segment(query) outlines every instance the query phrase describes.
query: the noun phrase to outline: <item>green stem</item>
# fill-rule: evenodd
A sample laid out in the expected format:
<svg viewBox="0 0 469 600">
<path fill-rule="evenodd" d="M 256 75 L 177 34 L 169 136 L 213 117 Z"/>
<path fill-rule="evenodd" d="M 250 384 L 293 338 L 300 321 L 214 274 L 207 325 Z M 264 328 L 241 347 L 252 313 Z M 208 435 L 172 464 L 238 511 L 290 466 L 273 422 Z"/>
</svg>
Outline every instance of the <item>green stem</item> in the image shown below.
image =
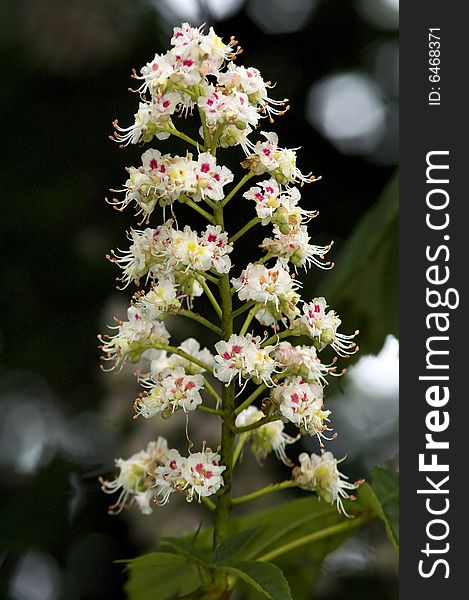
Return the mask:
<svg viewBox="0 0 469 600">
<path fill-rule="evenodd" d="M 216 129 L 216 130 L 211 138 L 210 153 L 214 156 L 216 156 L 217 146 L 220 136 L 224 128 L 223 124 Z"/>
<path fill-rule="evenodd" d="M 236 408 L 235 414 L 237 415 L 241 413 L 244 409 L 251 405 L 251 403 L 267 389 L 267 387 L 265 384 L 261 384 L 238 408 Z"/>
<path fill-rule="evenodd" d="M 272 344 L 276 343 L 280 340 L 285 338 L 303 335 L 307 335 L 307 333 L 302 329 L 295 328 L 297 329 L 289 329 L 273 335 L 260 345 L 263 348 Z"/>
<path fill-rule="evenodd" d="M 254 305 L 254 301 L 249 301 L 244 304 L 244 305 L 237 309 L 238 310 L 233 311 L 232 316 L 234 320 L 236 318 Z"/>
<path fill-rule="evenodd" d="M 194 146 L 198 149 L 205 151 L 205 147 L 201 144 L 197 142 L 187 135 L 173 127 L 173 128 L 167 127 L 169 128 L 161 128 L 160 131 L 163 131 L 169 133 L 174 136 L 179 138 Z"/>
<path fill-rule="evenodd" d="M 247 432 L 260 427 L 270 422 L 276 421 L 280 420 L 278 415 L 269 415 L 271 416 L 266 416 L 251 424 L 236 428 L 234 432 L 238 434 Z"/>
<path fill-rule="evenodd" d="M 187 94 L 194 98 L 197 98 L 197 94 L 189 88 L 185 88 L 176 84 L 172 83 L 172 87 L 177 90 Z"/>
<path fill-rule="evenodd" d="M 251 309 L 248 314 L 242 327 L 239 333 L 240 336 L 244 336 L 246 333 L 252 320 L 259 309 L 259 304 L 256 303 Z"/>
<path fill-rule="evenodd" d="M 244 409 L 251 405 L 253 401 L 259 397 L 268 387 L 266 384 L 261 384 L 244 402 L 236 408 L 235 414 L 237 415 L 241 413 Z M 287 372 L 279 374 L 274 377 L 274 381 L 275 383 L 287 377 L 291 373 Z"/>
<path fill-rule="evenodd" d="M 224 207 L 233 197 L 245 184 L 250 179 L 255 175 L 252 171 L 249 171 L 238 183 L 228 194 L 225 198 L 221 203 L 221 206 Z"/>
<path fill-rule="evenodd" d="M 219 410 L 213 409 L 202 405 L 198 405 L 196 409 L 200 412 L 201 412 L 218 416 L 222 416 L 223 412 Z"/>
<path fill-rule="evenodd" d="M 208 280 L 217 285 L 218 285 L 219 279 L 220 278 L 216 277 L 205 271 L 194 270 L 195 274 L 196 273 L 200 276 Z"/>
<path fill-rule="evenodd" d="M 262 264 L 274 257 L 274 254 L 270 253 L 268 253 L 254 263 L 256 264 Z"/>
<path fill-rule="evenodd" d="M 164 350 L 170 353 L 175 354 L 182 357 L 205 370 L 212 373 L 212 367 L 206 363 L 203 362 L 184 351 L 176 347 L 164 344 L 152 344 L 151 348 L 157 349 Z"/>
<path fill-rule="evenodd" d="M 267 486 L 249 494 L 232 499 L 232 504 L 236 505 L 248 502 L 254 500 L 270 493 L 298 486 L 297 482 L 290 480 L 288 480 L 281 483 L 275 484 L 271 484 Z"/>
<path fill-rule="evenodd" d="M 261 220 L 259 217 L 255 217 L 252 219 L 243 227 L 229 239 L 229 243 L 231 244 L 233 243 L 241 237 L 254 226 L 261 222 Z"/>
<path fill-rule="evenodd" d="M 212 502 L 209 498 L 202 496 L 200 499 L 203 504 L 212 511 L 215 511 L 216 507 L 215 503 Z"/>
<path fill-rule="evenodd" d="M 196 278 L 204 290 L 212 305 L 219 318 L 222 319 L 222 310 L 205 280 L 202 276 L 196 276 Z"/>
<path fill-rule="evenodd" d="M 214 525 L 214 545 L 218 545 L 228 537 L 229 516 L 231 505 L 232 492 L 233 458 L 235 435 L 233 431 L 235 420 L 235 402 L 234 383 L 222 388 L 222 406 L 224 413 L 222 420 L 221 445 L 221 462 L 226 468 L 223 474 L 224 485 L 218 493 Z M 220 279 L 219 284 L 222 310 L 221 323 L 224 339 L 228 340 L 233 332 L 232 301 L 228 274 L 224 274 Z M 217 224 L 224 228 L 223 208 L 220 204 L 215 207 L 215 219 Z"/>
<path fill-rule="evenodd" d="M 210 223 L 214 224 L 214 219 L 212 215 L 206 211 L 195 202 L 186 196 L 182 195 L 180 198 L 180 201 L 185 204 L 189 206 L 194 210 L 206 218 Z"/>
<path fill-rule="evenodd" d="M 209 148 L 211 146 L 211 142 L 210 135 L 206 122 L 206 116 L 205 114 L 198 104 L 197 105 L 198 111 L 202 126 L 203 130 L 203 135 L 205 148 Z M 198 94 L 200 97 L 201 93 L 201 89 L 202 88 L 198 87 Z"/>
<path fill-rule="evenodd" d="M 375 518 L 371 515 L 365 514 L 353 519 L 348 519 L 336 525 L 331 526 L 312 533 L 308 535 L 296 539 L 289 543 L 279 547 L 271 551 L 256 559 L 260 561 L 271 561 L 286 553 L 296 549 L 307 544 L 332 537 L 349 530 L 355 529 Z"/>
<path fill-rule="evenodd" d="M 249 435 L 247 434 L 241 434 L 239 437 L 238 441 L 234 450 L 233 459 L 233 468 L 237 463 L 243 448 L 245 444 L 249 437 Z"/>
<path fill-rule="evenodd" d="M 222 401 L 222 399 L 220 396 L 216 391 L 206 377 L 205 379 L 204 377 L 204 387 L 209 393 L 216 401 L 216 405 L 217 409 L 221 405 Z"/>
<path fill-rule="evenodd" d="M 213 331 L 218 335 L 222 335 L 222 330 L 218 327 L 200 315 L 189 310 L 183 309 L 179 309 L 176 314 L 187 317 L 201 324 L 209 329 Z"/>
</svg>

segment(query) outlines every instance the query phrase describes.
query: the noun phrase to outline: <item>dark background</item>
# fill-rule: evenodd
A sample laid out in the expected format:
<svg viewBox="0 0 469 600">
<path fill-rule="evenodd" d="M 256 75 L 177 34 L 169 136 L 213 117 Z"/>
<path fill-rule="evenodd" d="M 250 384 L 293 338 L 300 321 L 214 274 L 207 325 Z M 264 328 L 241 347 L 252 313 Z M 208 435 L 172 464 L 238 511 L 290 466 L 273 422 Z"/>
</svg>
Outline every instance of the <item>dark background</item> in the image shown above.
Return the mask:
<svg viewBox="0 0 469 600">
<path fill-rule="evenodd" d="M 115 292 L 115 270 L 103 257 L 111 247 L 126 247 L 124 231 L 133 221 L 131 211 L 119 215 L 103 201 L 110 187 L 119 188 L 125 177 L 124 166 L 137 163 L 141 151 L 137 147 L 121 151 L 107 139 L 113 118 L 130 124 L 138 99 L 126 91 L 131 67 L 138 68 L 168 47 L 171 27 L 183 20 L 212 23 L 224 40 L 234 33 L 244 50 L 240 63 L 258 67 L 266 79 L 278 82 L 271 96 L 290 99 L 293 108 L 274 126 L 284 147 L 299 147 L 299 168 L 324 176 L 321 182 L 303 189 L 304 206 L 321 210 L 311 229 L 317 244 L 335 240 L 334 258 L 339 264 L 333 276 L 311 271 L 305 282 L 306 295 L 324 291 L 343 317 L 345 332 L 360 328 L 362 353 L 380 351 L 387 333 L 397 333 L 396 166 L 397 154 L 397 5 L 391 0 L 361 0 L 209 2 L 158 2 L 121 0 L 3 1 L 1 8 L 2 125 L 1 158 L 2 208 L 0 223 L 1 246 L 0 379 L 0 480 L 2 484 L 0 524 L 0 597 L 22 600 L 121 598 L 123 578 L 113 560 L 133 556 L 152 545 L 162 531 L 176 533 L 195 524 L 182 504 L 160 520 L 157 515 L 144 520 L 133 514 L 112 518 L 105 513 L 109 498 L 100 493 L 96 476 L 110 472 L 114 456 L 126 456 L 144 446 L 154 434 L 149 423 L 136 425 L 129 417 L 136 386 L 129 374 L 102 376 L 95 335 L 124 310 L 130 294 Z M 326 573 L 315 599 L 395 597 L 394 559 L 383 546 L 379 533 L 372 530 L 365 544 L 384 559 Z M 245 219 L 247 211 L 234 210 L 230 214 L 229 229 L 236 230 Z M 351 467 L 357 476 L 374 460 L 357 456 Z M 241 252 L 235 262 L 239 264 L 249 256 Z M 168 151 L 182 147 L 165 141 Z M 198 331 L 179 331 L 181 339 Z M 259 242 L 268 234 L 258 231 Z M 305 589 L 305 600 L 314 597 Z"/>
</svg>

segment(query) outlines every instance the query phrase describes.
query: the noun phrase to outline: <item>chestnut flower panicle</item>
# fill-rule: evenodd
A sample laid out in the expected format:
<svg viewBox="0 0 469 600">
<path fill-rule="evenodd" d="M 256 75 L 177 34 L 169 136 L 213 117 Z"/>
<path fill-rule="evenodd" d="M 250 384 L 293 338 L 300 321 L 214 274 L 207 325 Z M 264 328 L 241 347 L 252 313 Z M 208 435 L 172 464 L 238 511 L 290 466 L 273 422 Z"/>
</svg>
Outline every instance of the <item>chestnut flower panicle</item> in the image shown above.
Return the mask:
<svg viewBox="0 0 469 600">
<path fill-rule="evenodd" d="M 137 82 L 138 105 L 131 125 L 122 128 L 116 120 L 113 140 L 123 146 L 163 141 L 171 137 L 190 146 L 178 154 L 164 153 L 163 146 L 145 149 L 137 166 L 127 166 L 125 183 L 108 202 L 119 212 L 132 205 L 144 228 L 128 230 L 128 248 L 112 250 L 107 257 L 120 269 L 119 290 L 138 285 L 128 308 L 126 320 L 118 320 L 111 336 L 100 336 L 104 359 L 120 369 L 127 361 L 138 365 L 136 374 L 143 390 L 134 403 L 135 418 L 152 419 L 155 425 L 179 412 L 185 416 L 188 451 L 186 456 L 160 438 L 126 460 L 116 459 L 117 475 L 113 481 L 101 480 L 103 491 L 119 494 L 110 511 L 116 513 L 135 503 L 147 515 L 155 505 L 165 505 L 176 493 L 203 503 L 216 514 L 214 529 L 216 544 L 225 539 L 229 509 L 236 503 L 232 496 L 233 469 L 246 443 L 260 464 L 272 453 L 287 466 L 293 466 L 286 450 L 304 436 L 316 437 L 321 449 L 337 435 L 329 436 L 331 411 L 326 408 L 324 396 L 329 376 L 338 376 L 337 358 L 322 360 L 321 352 L 330 346 L 340 358 L 357 353 L 356 336 L 339 333 L 341 320 L 322 297 L 303 302 L 297 274 L 299 267 L 329 269 L 335 265 L 324 258 L 333 246 L 313 244 L 309 224 L 319 213 L 300 207 L 304 185 L 321 179 L 302 172 L 297 164 L 297 148 L 283 148 L 275 132 L 259 131 L 259 126 L 288 111 L 287 99 L 276 100 L 269 97 L 272 86 L 256 68 L 233 63 L 241 51 L 233 37 L 227 44 L 213 30 L 184 24 L 174 28 L 168 52 L 157 54 L 132 76 Z M 314 493 L 346 515 L 343 501 L 358 484 L 350 484 L 337 468 L 338 461 L 329 450 L 318 455 L 301 453 L 290 480 L 238 499 L 239 503 L 279 488 L 296 486 Z M 214 452 L 203 443 L 201 452 L 192 452 L 193 411 L 223 421 L 222 445 Z M 260 245 L 263 257 L 252 256 L 248 265 L 232 264 L 234 244 L 259 224 L 271 231 Z M 169 344 L 175 316 L 191 319 L 217 336 L 217 342 L 209 338 L 203 343 L 192 337 Z M 241 212 L 252 210 L 252 216 L 238 232 L 231 232 L 225 208 L 230 201 Z M 232 169 L 222 164 L 220 148 L 238 148 L 244 173 L 238 181 Z M 196 230 L 182 221 L 183 212 L 193 210 L 208 224 Z M 176 125 L 188 117 L 196 117 L 195 139 Z M 206 316 L 198 311 L 200 296 L 214 310 Z M 207 498 L 216 495 L 216 503 Z"/>
</svg>

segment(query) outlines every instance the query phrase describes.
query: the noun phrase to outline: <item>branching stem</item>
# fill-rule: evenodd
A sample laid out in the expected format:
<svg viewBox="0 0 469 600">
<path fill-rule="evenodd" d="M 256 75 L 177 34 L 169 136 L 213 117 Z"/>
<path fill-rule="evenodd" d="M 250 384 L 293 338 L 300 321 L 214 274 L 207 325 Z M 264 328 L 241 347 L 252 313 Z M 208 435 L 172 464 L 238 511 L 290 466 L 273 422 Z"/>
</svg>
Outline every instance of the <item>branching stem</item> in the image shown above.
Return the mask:
<svg viewBox="0 0 469 600">
<path fill-rule="evenodd" d="M 172 346 L 164 344 L 158 344 L 154 343 L 151 347 L 155 349 L 163 350 L 170 353 L 178 355 L 192 363 L 211 373 L 213 368 L 211 366 L 196 358 L 184 351 L 179 348 Z"/>
<path fill-rule="evenodd" d="M 189 206 L 194 210 L 200 214 L 211 223 L 214 224 L 214 220 L 213 215 L 212 215 L 205 210 L 195 202 L 186 196 L 181 195 L 183 196 L 180 197 L 180 201 Z"/>
<path fill-rule="evenodd" d="M 233 243 L 243 236 L 249 230 L 256 225 L 261 222 L 261 218 L 255 217 L 252 219 L 243 227 L 229 239 L 229 243 Z"/>
<path fill-rule="evenodd" d="M 199 323 L 207 328 L 211 330 L 218 335 L 222 335 L 222 330 L 218 327 L 197 313 L 195 313 L 192 311 L 184 309 L 177 310 L 178 315 L 187 317 Z"/>
<path fill-rule="evenodd" d="M 252 320 L 259 309 L 259 304 L 256 303 L 250 310 L 248 314 L 240 331 L 239 335 L 244 336 L 246 333 Z"/>
<path fill-rule="evenodd" d="M 228 203 L 235 195 L 254 175 L 253 171 L 249 171 L 227 195 L 223 201 L 222 201 L 220 206 L 225 207 Z"/>
<path fill-rule="evenodd" d="M 199 282 L 211 303 L 217 314 L 220 319 L 222 318 L 222 310 L 209 287 L 206 282 L 203 276 L 198 275 L 196 278 Z"/>
<path fill-rule="evenodd" d="M 294 487 L 297 487 L 297 482 L 290 480 L 288 480 L 281 483 L 271 484 L 267 486 L 249 494 L 232 499 L 232 504 L 235 505 L 242 504 L 261 497 L 270 493 Z"/>
</svg>

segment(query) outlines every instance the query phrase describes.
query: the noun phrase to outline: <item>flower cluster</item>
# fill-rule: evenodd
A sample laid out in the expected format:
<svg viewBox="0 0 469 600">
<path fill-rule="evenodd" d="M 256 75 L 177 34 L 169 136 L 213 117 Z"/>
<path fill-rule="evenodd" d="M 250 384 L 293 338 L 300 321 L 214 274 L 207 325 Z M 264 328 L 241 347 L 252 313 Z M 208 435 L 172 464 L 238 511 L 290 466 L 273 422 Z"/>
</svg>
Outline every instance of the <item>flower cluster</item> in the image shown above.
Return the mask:
<svg viewBox="0 0 469 600">
<path fill-rule="evenodd" d="M 324 407 L 324 392 L 329 376 L 337 376 L 337 357 L 322 361 L 319 354 L 330 346 L 340 358 L 356 353 L 355 335 L 339 334 L 340 319 L 323 298 L 302 301 L 297 273 L 298 267 L 330 269 L 333 265 L 324 258 L 333 245 L 313 245 L 307 225 L 319 213 L 300 207 L 300 188 L 319 179 L 298 169 L 296 149 L 281 147 L 276 133 L 261 131 L 258 141 L 251 140 L 262 119 L 284 114 L 287 100 L 275 101 L 268 96 L 271 85 L 256 68 L 237 65 L 233 62 L 240 51 L 234 38 L 226 45 L 210 27 L 208 32 L 185 23 L 175 28 L 169 51 L 155 57 L 132 76 L 138 81 L 139 106 L 132 126 L 122 129 L 116 121 L 114 139 L 124 146 L 175 137 L 191 145 L 193 151 L 172 155 L 151 147 L 143 153 L 138 167 L 127 167 L 127 179 L 110 204 L 119 211 L 132 204 L 146 227 L 129 230 L 129 249 L 111 251 L 108 258 L 119 267 L 121 289 L 133 284 L 145 287 L 134 294 L 125 321 L 117 321 L 113 335 L 100 337 L 105 358 L 121 368 L 125 361 L 140 363 L 137 373 L 143 391 L 134 403 L 135 418 L 168 417 L 177 411 L 186 413 L 189 456 L 183 456 L 161 438 L 127 460 L 117 459 L 118 476 L 112 481 L 101 481 L 105 493 L 120 492 L 111 512 L 118 512 L 134 502 L 147 514 L 153 503 L 166 504 L 174 492 L 182 492 L 188 501 L 200 500 L 217 493 L 227 481 L 222 495 L 228 502 L 203 501 L 211 508 L 223 511 L 231 502 L 232 470 L 246 443 L 260 463 L 272 453 L 287 466 L 293 466 L 285 449 L 307 435 L 317 437 L 321 448 L 336 435 L 329 436 L 331 412 Z M 330 451 L 319 455 L 302 454 L 285 487 L 295 486 L 310 490 L 345 513 L 342 501 L 355 486 L 344 480 Z M 220 454 L 203 445 L 201 452 L 190 453 L 189 414 L 195 410 L 224 421 L 223 438 Z M 212 349 L 204 347 L 193 337 L 172 346 L 164 321 L 170 315 L 179 315 L 197 322 L 220 337 Z M 232 276 L 231 255 L 234 243 L 259 223 L 272 229 L 260 246 L 265 255 L 239 267 L 238 276 Z M 253 217 L 239 231 L 228 234 L 225 207 L 238 195 L 254 203 Z M 247 171 L 236 184 L 233 172 L 218 161 L 217 149 L 238 146 L 244 151 L 240 165 Z M 201 231 L 177 222 L 175 203 L 182 203 L 210 223 Z M 175 126 L 175 116 L 186 117 L 198 114 L 197 140 Z M 204 293 L 214 312 L 206 317 L 194 311 L 195 300 Z M 163 208 L 163 223 L 154 227 L 148 226 L 158 206 Z M 255 335 L 259 324 L 272 329 L 272 334 Z M 285 338 L 302 337 L 300 346 Z M 255 389 L 238 401 L 248 386 Z M 243 315 L 244 323 L 237 328 L 238 318 Z"/>
<path fill-rule="evenodd" d="M 145 450 L 139 452 L 126 459 L 117 459 L 115 463 L 119 472 L 116 478 L 111 481 L 100 479 L 103 491 L 109 494 L 120 492 L 117 500 L 109 509 L 110 514 L 118 514 L 125 508 L 135 503 L 143 514 L 152 514 L 152 505 L 166 504 L 172 492 L 181 491 L 185 493 L 188 501 L 215 494 L 223 484 L 223 478 L 221 474 L 225 470 L 225 466 L 219 466 L 220 456 L 209 448 L 205 448 L 200 452 L 191 454 L 187 457 L 182 457 L 176 449 L 168 449 L 167 440 L 160 436 L 156 442 L 150 442 Z"/>
<path fill-rule="evenodd" d="M 175 28 L 170 50 L 162 55 L 157 55 L 140 70 L 140 74 L 134 73 L 134 78 L 142 82 L 138 90 L 142 99 L 133 125 L 123 128 L 115 121 L 115 135 L 113 139 L 125 145 L 151 141 L 155 137 L 161 140 L 168 138 L 176 130 L 172 119 L 175 114 L 187 115 L 197 106 L 202 118 L 201 133 L 206 143 L 204 132 L 205 128 L 221 147 L 226 147 L 241 144 L 247 152 L 249 145 L 247 138 L 262 117 L 283 114 L 286 100 L 276 101 L 268 97 L 268 88 L 272 87 L 269 82 L 265 82 L 256 68 L 237 67 L 232 61 L 240 51 L 234 38 L 226 45 L 211 27 L 207 34 L 185 23 L 179 28 Z"/>
<path fill-rule="evenodd" d="M 295 346 L 287 341 L 282 341 L 277 346 L 274 353 L 274 356 L 281 366 L 288 370 L 289 375 L 299 376 L 304 380 L 310 383 L 314 382 L 323 385 L 327 384 L 326 376 L 337 374 L 335 364 L 336 360 L 335 358 L 331 364 L 325 365 L 319 359 L 315 346 L 311 346 L 299 345 Z"/>
<path fill-rule="evenodd" d="M 136 215 L 142 214 L 146 222 L 157 205 L 164 206 L 172 204 L 179 199 L 182 203 L 189 198 L 196 202 L 206 199 L 217 202 L 224 198 L 224 186 L 233 180 L 233 173 L 226 167 L 217 165 L 215 157 L 211 153 L 201 152 L 195 161 L 192 154 L 188 153 L 183 157 L 168 154 L 162 155 L 158 149 L 149 149 L 141 156 L 142 164 L 139 168 L 131 167 L 127 169 L 129 176 L 122 190 L 112 190 L 126 193 L 122 200 L 115 199 L 109 202 L 118 209 L 122 210 L 131 203 L 135 203 L 138 208 Z"/>
<path fill-rule="evenodd" d="M 272 451 L 287 467 L 292 465 L 285 452 L 285 446 L 296 442 L 298 437 L 291 437 L 284 432 L 284 423 L 280 420 L 273 420 L 243 434 L 249 438 L 252 452 L 259 461 L 264 460 Z M 237 417 L 235 423 L 237 427 L 243 427 L 254 424 L 267 416 L 262 411 L 253 406 L 249 406 L 240 413 Z"/>
<path fill-rule="evenodd" d="M 180 455 L 178 451 L 173 449 L 168 452 L 165 463 L 157 467 L 154 474 L 154 486 L 158 500 L 158 504 L 166 504 L 173 492 L 178 491 L 185 493 L 187 501 L 192 501 L 195 497 L 199 502 L 201 498 L 215 494 L 223 484 L 222 472 L 227 468 L 219 464 L 220 460 L 220 455 L 209 448 L 205 448 L 202 452 L 190 454 L 187 458 Z"/>
<path fill-rule="evenodd" d="M 330 344 L 339 356 L 347 356 L 353 354 L 358 351 L 358 347 L 353 340 L 358 334 L 358 331 L 351 335 L 341 334 L 337 330 L 341 323 L 341 320 L 336 313 L 332 310 L 327 311 L 328 306 L 324 297 L 315 298 L 309 303 L 304 303 L 302 309 L 302 313 L 298 318 L 293 321 L 292 326 L 303 330 L 313 339 L 319 350 L 321 350 Z"/>
<path fill-rule="evenodd" d="M 242 195 L 247 199 L 254 201 L 257 215 L 263 225 L 270 223 L 277 225 L 281 233 L 286 234 L 290 232 L 292 228 L 297 227 L 317 216 L 318 213 L 314 211 L 306 211 L 299 206 L 299 201 L 302 195 L 297 187 L 288 187 L 283 190 L 274 178 L 261 181 Z"/>
<path fill-rule="evenodd" d="M 292 278 L 288 271 L 281 263 L 277 262 L 273 267 L 269 268 L 262 264 L 250 264 L 244 269 L 239 277 L 231 280 L 240 300 L 253 301 L 261 306 L 255 317 L 264 325 L 270 325 L 285 316 L 292 319 L 300 312 L 295 309 L 300 297 L 297 291 L 301 284 Z"/>
<path fill-rule="evenodd" d="M 119 473 L 114 480 L 108 481 L 101 478 L 102 489 L 105 493 L 112 494 L 119 491 L 118 499 L 109 509 L 110 514 L 118 514 L 127 506 L 136 503 L 143 514 L 148 514 L 152 513 L 151 502 L 154 497 L 153 484 L 151 474 L 157 467 L 166 464 L 168 453 L 167 441 L 160 436 L 157 441 L 148 444 L 146 449 L 138 452 L 127 459 L 116 459 L 115 463 Z"/>
<path fill-rule="evenodd" d="M 116 367 L 121 365 L 127 360 L 134 363 L 138 362 L 146 352 L 151 350 L 156 345 L 161 344 L 165 344 L 169 341 L 170 335 L 163 322 L 156 319 L 151 319 L 135 306 L 130 306 L 127 311 L 128 321 L 118 321 L 118 325 L 110 328 L 118 331 L 112 336 L 104 335 L 98 336 L 102 344 L 101 348 L 104 354 L 103 360 L 113 362 Z"/>
<path fill-rule="evenodd" d="M 348 499 L 350 494 L 345 490 L 355 490 L 361 482 L 357 482 L 353 484 L 347 481 L 348 477 L 338 471 L 337 464 L 343 461 L 344 459 L 338 461 L 331 452 L 325 451 L 321 455 L 301 453 L 299 457 L 300 466 L 293 469 L 293 477 L 300 487 L 307 490 L 315 491 L 321 499 L 330 504 L 336 503 L 338 510 L 348 516 L 343 505 L 343 499 Z"/>
<path fill-rule="evenodd" d="M 326 423 L 329 421 L 330 410 L 323 410 L 323 390 L 322 386 L 316 383 L 307 383 L 300 377 L 291 377 L 282 385 L 275 387 L 271 393 L 271 398 L 281 414 L 284 418 L 311 435 L 316 435 L 321 445 L 323 444 L 321 438 L 330 439 L 325 436 L 324 431 L 329 430 Z"/>
<path fill-rule="evenodd" d="M 183 367 L 177 367 L 173 369 L 164 369 L 155 376 L 151 375 L 142 380 L 142 385 L 148 390 L 140 397 L 135 402 L 134 406 L 137 417 L 139 415 L 145 418 L 149 418 L 161 413 L 162 417 L 168 417 L 177 410 L 181 408 L 185 412 L 195 410 L 202 401 L 200 391 L 203 387 L 204 382 L 203 378 L 200 374 L 192 375 L 188 375 Z"/>
<path fill-rule="evenodd" d="M 233 334 L 227 341 L 221 341 L 216 344 L 215 348 L 218 353 L 214 358 L 214 365 L 213 372 L 216 378 L 225 383 L 230 384 L 233 379 L 237 379 L 241 386 L 243 377 L 246 380 L 252 379 L 254 383 L 260 384 L 273 385 L 272 375 L 277 371 L 278 364 L 271 355 L 274 347 L 272 346 L 261 347 L 261 337 L 249 334 L 242 336 Z"/>
<path fill-rule="evenodd" d="M 181 295 L 196 296 L 201 294 L 202 290 L 196 278 L 190 272 L 212 270 L 219 274 L 228 273 L 231 268 L 231 261 L 229 255 L 233 248 L 228 242 L 228 235 L 218 226 L 208 225 L 200 235 L 186 225 L 183 230 L 175 229 L 172 220 L 169 220 L 156 229 L 147 228 L 143 230 L 131 230 L 127 237 L 133 242 L 127 251 L 113 251 L 110 260 L 119 266 L 123 272 L 120 281 L 126 286 L 133 281 L 138 284 L 141 278 L 146 276 L 147 280 L 165 278 L 179 287 Z"/>
<path fill-rule="evenodd" d="M 250 169 L 255 175 L 262 175 L 267 173 L 272 177 L 280 184 L 301 183 L 299 184 L 311 183 L 320 179 L 310 174 L 306 175 L 302 174 L 296 164 L 296 149 L 279 148 L 278 143 L 278 138 L 277 133 L 261 131 L 261 135 L 265 138 L 265 142 L 258 141 L 255 145 L 250 145 L 251 152 L 243 163 L 243 166 Z"/>
</svg>

